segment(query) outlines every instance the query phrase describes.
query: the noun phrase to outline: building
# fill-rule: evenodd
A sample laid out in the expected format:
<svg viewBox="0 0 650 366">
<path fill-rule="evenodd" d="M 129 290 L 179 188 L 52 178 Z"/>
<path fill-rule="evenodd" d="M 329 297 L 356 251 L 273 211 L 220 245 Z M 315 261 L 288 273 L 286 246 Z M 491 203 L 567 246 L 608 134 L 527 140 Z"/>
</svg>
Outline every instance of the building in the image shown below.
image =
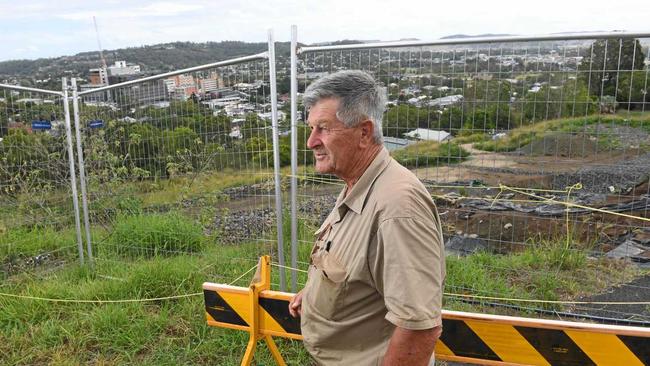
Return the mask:
<svg viewBox="0 0 650 366">
<path fill-rule="evenodd" d="M 96 68 L 94 69 L 90 69 L 89 72 L 89 77 L 90 85 L 93 85 L 94 87 L 98 87 L 107 85 L 108 81 L 108 75 L 106 69 L 102 68 Z"/>
<path fill-rule="evenodd" d="M 123 100 L 129 103 L 136 103 L 142 105 L 155 105 L 156 103 L 168 100 L 168 96 L 164 82 L 161 79 L 152 81 L 127 87 L 121 90 L 119 95 L 115 95 L 113 99 L 119 102 Z"/>
<path fill-rule="evenodd" d="M 464 98 L 463 95 L 449 95 L 451 96 L 447 96 L 439 98 L 434 99 L 428 102 L 429 107 L 437 107 L 442 108 L 456 104 L 462 102 Z"/>
<path fill-rule="evenodd" d="M 110 101 L 110 93 L 106 91 L 100 92 L 85 94 L 83 95 L 82 100 L 86 103 L 104 103 Z M 106 86 L 106 84 L 93 84 L 91 79 L 91 84 L 83 84 L 79 86 L 81 92 L 86 92 Z"/>
<path fill-rule="evenodd" d="M 266 112 L 262 113 L 258 113 L 258 117 L 262 119 L 265 119 L 271 121 L 272 117 L 272 112 Z M 286 113 L 282 111 L 278 110 L 277 113 L 277 117 L 278 121 L 282 121 L 286 119 Z"/>
<path fill-rule="evenodd" d="M 199 79 L 200 86 L 201 92 L 205 94 L 208 93 L 215 91 L 219 89 L 218 82 L 218 80 L 214 79 Z"/>
<path fill-rule="evenodd" d="M 27 104 L 40 105 L 44 103 L 44 100 L 40 98 L 23 98 L 15 101 L 16 104 Z"/>
<path fill-rule="evenodd" d="M 450 140 L 452 137 L 448 132 L 444 131 L 440 131 L 421 128 L 416 129 L 403 134 L 405 137 L 413 139 L 431 141 L 442 142 Z"/>
<path fill-rule="evenodd" d="M 403 148 L 411 144 L 415 143 L 415 141 L 408 139 L 397 138 L 395 137 L 384 136 L 383 138 L 384 142 L 384 146 L 390 151 L 398 150 Z"/>
<path fill-rule="evenodd" d="M 190 98 L 192 94 L 198 95 L 199 91 L 197 85 L 198 85 L 196 81 L 192 75 L 183 74 L 181 75 L 177 75 L 167 79 L 163 80 L 163 84 L 167 91 L 169 96 L 174 99 L 182 100 L 186 100 Z"/>
<path fill-rule="evenodd" d="M 107 68 L 108 77 L 112 76 L 116 77 L 123 76 L 128 76 L 137 75 L 141 74 L 141 69 L 139 65 L 129 64 L 125 61 L 117 61 L 112 65 Z"/>
</svg>

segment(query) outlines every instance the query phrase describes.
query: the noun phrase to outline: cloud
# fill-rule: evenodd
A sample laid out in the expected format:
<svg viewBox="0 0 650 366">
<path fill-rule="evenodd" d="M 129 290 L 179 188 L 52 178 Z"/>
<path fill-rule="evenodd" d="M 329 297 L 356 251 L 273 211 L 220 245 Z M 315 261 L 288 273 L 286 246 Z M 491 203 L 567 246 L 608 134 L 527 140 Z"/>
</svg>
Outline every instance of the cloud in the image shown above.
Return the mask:
<svg viewBox="0 0 650 366">
<path fill-rule="evenodd" d="M 307 43 L 345 39 L 395 40 L 402 38 L 436 39 L 451 34 L 505 33 L 527 35 L 572 31 L 588 31 L 622 29 L 635 30 L 647 30 L 647 16 L 636 0 L 617 0 L 617 6 L 612 8 L 610 0 L 592 0 L 589 6 L 564 0 L 545 0 L 544 6 L 524 11 L 519 0 L 501 0 L 497 2 L 469 0 L 462 3 L 415 0 L 400 3 L 393 0 L 354 0 L 307 1 L 279 0 L 267 1 L 185 0 L 181 2 L 171 1 L 142 0 L 137 2 L 130 0 L 68 0 L 64 1 L 23 0 L 0 2 L 0 40 L 4 41 L 0 53 L 0 60 L 7 59 L 27 45 L 38 45 L 29 57 L 42 57 L 96 50 L 96 40 L 91 17 L 96 16 L 103 48 L 110 49 L 176 41 L 218 41 L 223 40 L 266 41 L 266 29 L 274 28 L 277 40 L 289 40 L 291 24 L 298 24 L 299 41 Z M 57 35 L 47 43 L 41 41 L 49 35 Z"/>
</svg>

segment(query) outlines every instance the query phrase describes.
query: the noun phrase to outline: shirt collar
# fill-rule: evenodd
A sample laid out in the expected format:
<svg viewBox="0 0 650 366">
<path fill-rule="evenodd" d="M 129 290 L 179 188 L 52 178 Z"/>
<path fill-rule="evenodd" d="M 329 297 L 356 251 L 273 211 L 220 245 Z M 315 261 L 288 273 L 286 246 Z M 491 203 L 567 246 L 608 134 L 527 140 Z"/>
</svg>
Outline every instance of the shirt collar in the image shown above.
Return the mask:
<svg viewBox="0 0 650 366">
<path fill-rule="evenodd" d="M 348 209 L 353 211 L 357 214 L 361 213 L 363 209 L 365 201 L 370 189 L 377 178 L 385 169 L 392 159 L 388 151 L 384 146 L 376 156 L 346 197 L 346 186 L 338 196 L 334 212 L 334 222 L 338 221 L 344 216 Z"/>
</svg>

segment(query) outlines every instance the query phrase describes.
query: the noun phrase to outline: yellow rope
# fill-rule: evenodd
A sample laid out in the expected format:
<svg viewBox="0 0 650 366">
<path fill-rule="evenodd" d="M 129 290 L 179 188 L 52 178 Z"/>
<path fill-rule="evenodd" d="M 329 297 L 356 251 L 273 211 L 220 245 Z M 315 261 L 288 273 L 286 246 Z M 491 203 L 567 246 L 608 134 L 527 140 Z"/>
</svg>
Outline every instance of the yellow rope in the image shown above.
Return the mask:
<svg viewBox="0 0 650 366">
<path fill-rule="evenodd" d="M 650 222 L 650 218 L 626 214 L 568 202 L 570 195 L 573 190 L 582 189 L 582 183 L 577 183 L 562 190 L 527 188 L 520 187 L 514 188 L 501 184 L 498 186 L 483 186 L 479 187 L 465 186 L 437 185 L 429 186 L 432 188 L 450 188 L 493 189 L 498 189 L 501 191 L 491 201 L 491 205 L 498 201 L 538 203 L 542 200 L 548 202 L 587 210 L 612 215 L 619 216 L 642 221 Z M 344 186 L 345 184 L 336 179 L 310 177 L 303 175 L 293 175 L 289 174 L 288 177 L 294 177 L 298 179 L 334 185 Z M 508 190 L 517 193 L 536 198 L 538 200 L 504 199 L 498 198 L 504 190 Z M 567 201 L 559 201 L 549 198 L 541 197 L 528 192 L 565 193 L 567 193 Z M 443 195 L 430 194 L 433 198 L 446 199 L 447 197 Z M 483 197 L 460 197 L 457 199 L 484 199 Z M 567 221 L 569 213 L 567 210 Z"/>
<path fill-rule="evenodd" d="M 500 186 L 469 186 L 447 185 L 430 185 L 427 187 L 434 188 L 441 188 L 452 189 L 456 188 L 473 189 L 500 189 Z M 555 193 L 565 193 L 568 191 L 564 190 L 543 189 L 531 188 L 523 188 L 519 188 L 526 191 L 538 192 Z"/>
<path fill-rule="evenodd" d="M 539 198 L 547 202 L 566 205 L 566 206 L 580 208 L 592 211 L 618 216 L 650 222 L 650 218 L 648 218 L 620 213 L 592 207 L 576 204 L 574 203 L 558 201 L 553 199 L 536 196 L 532 194 L 521 191 L 521 190 L 503 185 L 500 185 L 505 189 L 518 193 L 525 195 L 534 197 Z"/>
<path fill-rule="evenodd" d="M 287 266 L 281 265 L 277 263 L 272 262 L 271 265 L 275 266 L 275 267 L 288 269 L 294 271 L 296 271 L 304 273 L 309 273 L 307 272 L 309 271 L 300 269 Z"/>
<path fill-rule="evenodd" d="M 92 303 L 96 304 L 119 303 L 136 303 L 158 301 L 168 300 L 198 296 L 204 294 L 202 292 L 177 295 L 163 297 L 142 299 L 103 300 L 88 300 L 66 299 L 49 298 L 33 296 L 21 295 L 6 293 L 0 293 L 0 296 L 30 300 L 34 300 L 63 303 Z M 650 301 L 630 302 L 594 301 L 573 301 L 551 300 L 527 299 L 486 296 L 449 293 L 444 292 L 444 296 L 478 299 L 517 302 L 544 303 L 553 304 L 575 304 L 608 305 L 650 305 Z M 251 268 L 232 282 L 231 281 L 230 286 L 258 267 L 256 265 Z M 307 273 L 307 271 L 287 266 L 282 266 L 277 263 L 270 263 L 275 266 Z"/>
<path fill-rule="evenodd" d="M 28 300 L 35 300 L 52 302 L 63 303 L 92 303 L 97 304 L 120 303 L 136 303 L 169 300 L 199 296 L 203 294 L 203 292 L 177 295 L 156 298 L 136 299 L 105 300 L 91 300 L 69 299 L 48 298 L 42 297 L 4 293 L 0 293 L 0 296 L 16 298 Z M 232 285 L 239 280 L 258 267 L 255 265 L 228 285 Z"/>
<path fill-rule="evenodd" d="M 566 237 L 566 243 L 565 250 L 568 250 L 570 246 L 570 224 L 569 220 L 570 214 L 570 210 L 568 206 L 565 208 L 566 216 L 566 232 L 567 230 Z M 582 189 L 582 185 L 581 183 L 577 183 L 568 188 L 566 203 L 568 203 L 570 198 L 571 191 L 574 189 Z M 563 258 L 565 253 L 563 253 L 562 256 Z"/>
<path fill-rule="evenodd" d="M 305 175 L 298 175 L 286 174 L 285 177 L 294 177 L 301 180 L 313 181 L 317 182 L 343 185 L 339 179 L 333 178 L 317 177 Z M 501 189 L 501 186 L 469 186 L 447 185 L 428 185 L 428 187 L 433 188 L 445 188 L 452 189 L 456 188 L 475 189 Z M 557 193 L 567 193 L 567 189 L 563 190 L 550 189 L 530 188 L 519 187 L 519 189 L 526 191 L 536 192 Z"/>
<path fill-rule="evenodd" d="M 257 264 L 251 268 L 236 279 L 232 281 L 229 285 L 232 285 L 255 269 L 257 269 L 258 265 Z"/>
<path fill-rule="evenodd" d="M 89 300 L 67 299 L 48 298 L 42 297 L 31 296 L 6 293 L 0 293 L 0 296 L 10 297 L 31 300 L 36 300 L 52 302 L 65 303 L 93 303 L 97 304 L 116 303 L 129 303 L 146 302 L 167 300 L 174 299 L 184 298 L 202 295 L 203 291 L 198 293 L 195 293 L 171 296 L 155 298 L 141 299 L 132 299 L 110 300 Z"/>
<path fill-rule="evenodd" d="M 345 185 L 341 180 L 333 178 L 317 177 L 313 176 L 301 175 L 296 175 L 288 174 L 287 177 L 300 179 L 301 180 L 316 182 L 326 184 L 337 185 L 341 185 L 341 186 Z"/>
</svg>

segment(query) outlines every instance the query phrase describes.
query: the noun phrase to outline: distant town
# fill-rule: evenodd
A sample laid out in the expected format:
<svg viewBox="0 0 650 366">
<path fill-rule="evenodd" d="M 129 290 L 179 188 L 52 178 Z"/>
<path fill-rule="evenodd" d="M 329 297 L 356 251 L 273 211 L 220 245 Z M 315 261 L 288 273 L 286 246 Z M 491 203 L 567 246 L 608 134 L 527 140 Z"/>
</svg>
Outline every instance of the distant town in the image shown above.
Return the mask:
<svg viewBox="0 0 650 366">
<path fill-rule="evenodd" d="M 375 74 L 384 85 L 389 96 L 386 134 L 388 147 L 398 148 L 415 140 L 433 140 L 441 142 L 450 138 L 463 127 L 469 112 L 476 113 L 477 102 L 488 101 L 497 107 L 483 111 L 490 123 L 488 127 L 496 131 L 509 125 L 512 112 L 506 111 L 499 116 L 499 107 L 516 106 L 510 109 L 520 114 L 522 119 L 533 120 L 545 119 L 552 116 L 538 116 L 539 111 L 529 111 L 520 106 L 528 102 L 551 98 L 551 94 L 568 95 L 574 93 L 577 103 L 588 96 L 579 90 L 590 87 L 589 93 L 596 96 L 602 93 L 597 84 L 585 79 L 584 63 L 590 42 L 560 45 L 549 43 L 541 43 L 533 49 L 502 45 L 494 48 L 421 48 L 401 49 L 398 53 L 389 49 L 370 51 L 350 51 L 325 55 L 310 55 L 298 61 L 299 93 L 312 81 L 332 71 L 349 68 L 360 68 Z M 147 121 L 151 116 L 138 114 L 136 109 L 168 109 L 172 103 L 192 101 L 212 111 L 213 116 L 226 115 L 232 125 L 228 136 L 240 140 L 243 136 L 240 128 L 248 115 L 255 114 L 258 119 L 269 121 L 271 117 L 268 74 L 266 70 L 241 70 L 248 65 L 228 66 L 206 71 L 183 74 L 117 89 L 103 90 L 108 86 L 136 80 L 153 74 L 140 64 L 127 59 L 115 61 L 111 64 L 88 69 L 80 75 L 71 71 L 67 74 L 75 75 L 85 105 L 119 111 L 119 121 L 126 122 Z M 278 119 L 287 130 L 289 109 L 289 57 L 282 51 L 277 58 L 278 100 Z M 420 121 L 407 130 L 400 121 L 411 111 L 420 114 L 420 110 L 426 110 L 427 122 L 432 121 L 431 113 L 439 120 L 451 120 L 446 130 L 433 130 Z M 14 103 L 47 104 L 55 101 L 17 94 Z M 639 70 L 650 64 L 648 46 L 644 46 L 642 65 L 636 65 Z M 52 84 L 52 78 L 32 80 L 36 86 Z M 404 112 L 401 117 L 390 118 L 390 109 Z M 2 80 L 5 83 L 19 83 L 19 78 Z M 9 129 L 19 126 L 18 121 L 9 122 Z M 167 46 L 163 51 L 180 51 Z M 536 97 L 541 90 L 545 96 Z M 398 126 L 391 130 L 391 122 Z M 508 121 L 502 120 L 507 113 Z M 0 94 L 0 103 L 5 100 Z"/>
</svg>

